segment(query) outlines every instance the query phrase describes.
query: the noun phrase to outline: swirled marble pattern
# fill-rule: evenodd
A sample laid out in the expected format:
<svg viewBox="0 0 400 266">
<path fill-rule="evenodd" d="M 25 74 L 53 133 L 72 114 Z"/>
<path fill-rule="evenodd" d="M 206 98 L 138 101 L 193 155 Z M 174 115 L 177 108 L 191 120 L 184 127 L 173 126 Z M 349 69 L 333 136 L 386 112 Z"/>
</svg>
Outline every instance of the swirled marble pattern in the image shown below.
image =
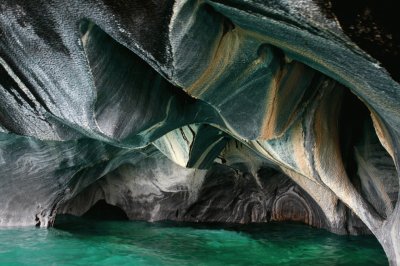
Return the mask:
<svg viewBox="0 0 400 266">
<path fill-rule="evenodd" d="M 338 1 L 303 0 L 299 1 L 215 0 L 112 1 L 108 0 L 37 1 L 5 0 L 0 2 L 0 226 L 29 225 L 51 226 L 59 213 L 85 214 L 99 199 L 118 206 L 132 219 L 247 223 L 289 220 L 298 221 L 343 234 L 373 233 L 383 246 L 391 264 L 400 264 L 400 209 L 399 194 L 400 86 L 393 66 L 387 56 L 390 51 L 398 59 L 398 34 L 385 27 L 373 5 L 365 20 L 343 21 L 344 11 Z M 374 33 L 375 47 L 368 39 L 368 32 Z M 373 52 L 382 48 L 384 53 Z"/>
</svg>

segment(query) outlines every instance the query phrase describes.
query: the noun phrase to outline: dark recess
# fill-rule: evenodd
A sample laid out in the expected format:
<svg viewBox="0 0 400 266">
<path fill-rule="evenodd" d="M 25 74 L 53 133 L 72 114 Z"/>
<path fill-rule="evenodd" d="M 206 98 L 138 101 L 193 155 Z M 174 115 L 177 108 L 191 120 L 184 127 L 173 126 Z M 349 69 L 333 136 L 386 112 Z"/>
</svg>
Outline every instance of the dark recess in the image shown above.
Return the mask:
<svg viewBox="0 0 400 266">
<path fill-rule="evenodd" d="M 348 89 L 345 89 L 343 95 L 341 106 L 341 111 L 338 123 L 340 146 L 342 158 L 348 177 L 356 189 L 366 198 L 367 194 L 362 190 L 361 181 L 358 172 L 358 164 L 356 160 L 356 147 L 359 149 L 366 145 L 379 145 L 382 152 L 381 155 L 390 159 L 390 156 L 381 144 L 376 134 L 370 114 L 370 111 L 364 103 Z M 384 164 L 380 163 L 379 167 L 389 172 L 391 168 L 394 172 L 395 167 L 392 160 L 392 163 Z M 376 211 L 385 217 L 385 214 L 381 210 L 374 207 Z M 395 203 L 397 200 L 397 194 L 390 197 Z M 374 203 L 370 202 L 372 207 Z"/>
<path fill-rule="evenodd" d="M 398 14 L 397 2 L 390 0 L 353 0 L 349 1 L 341 0 L 331 0 L 331 4 L 332 10 L 336 16 L 344 31 L 357 45 L 366 51 L 383 65 L 398 83 L 400 80 L 400 64 L 398 63 L 400 59 L 400 32 L 397 27 L 400 23 L 400 17 Z"/>
<path fill-rule="evenodd" d="M 120 208 L 116 206 L 109 204 L 104 200 L 99 200 L 85 213 L 82 217 L 90 219 L 101 220 L 129 220 L 129 219 L 125 212 Z"/>
<path fill-rule="evenodd" d="M 361 184 L 357 174 L 357 164 L 355 160 L 354 148 L 361 139 L 364 133 L 365 123 L 368 123 L 370 119 L 370 113 L 367 107 L 352 93 L 348 89 L 344 89 L 341 111 L 339 121 L 339 132 L 340 146 L 343 162 L 348 176 L 356 188 L 360 189 Z"/>
</svg>

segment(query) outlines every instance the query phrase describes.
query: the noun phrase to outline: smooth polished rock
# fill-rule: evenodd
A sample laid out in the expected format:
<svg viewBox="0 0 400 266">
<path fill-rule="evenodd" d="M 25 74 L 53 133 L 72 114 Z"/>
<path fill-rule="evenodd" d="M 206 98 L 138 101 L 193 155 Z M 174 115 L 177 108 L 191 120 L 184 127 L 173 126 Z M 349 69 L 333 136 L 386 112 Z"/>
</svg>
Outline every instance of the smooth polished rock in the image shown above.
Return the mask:
<svg viewBox="0 0 400 266">
<path fill-rule="evenodd" d="M 347 12 L 338 1 L 303 0 L 299 1 L 276 0 L 270 1 L 248 0 L 210 1 L 181 0 L 173 1 L 119 1 L 101 0 L 43 1 L 5 0 L 0 3 L 0 225 L 30 225 L 51 226 L 59 213 L 83 214 L 100 199 L 121 207 L 130 218 L 150 220 L 170 219 L 175 220 L 236 222 L 244 223 L 289 220 L 299 221 L 338 233 L 373 233 L 381 243 L 392 265 L 400 264 L 399 142 L 400 138 L 400 84 L 394 79 L 396 67 L 388 55 L 398 58 L 398 36 L 373 4 L 354 2 L 356 14 L 365 14 L 365 19 L 343 20 Z M 376 32 L 386 35 L 377 37 Z M 373 52 L 382 48 L 384 52 Z"/>
</svg>

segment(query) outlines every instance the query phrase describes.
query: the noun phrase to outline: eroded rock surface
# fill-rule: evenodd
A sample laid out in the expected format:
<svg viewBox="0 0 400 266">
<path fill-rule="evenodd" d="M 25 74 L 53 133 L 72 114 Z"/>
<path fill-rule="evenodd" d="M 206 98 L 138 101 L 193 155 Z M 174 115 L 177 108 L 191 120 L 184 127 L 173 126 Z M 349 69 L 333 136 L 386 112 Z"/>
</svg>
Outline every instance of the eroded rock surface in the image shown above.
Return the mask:
<svg viewBox="0 0 400 266">
<path fill-rule="evenodd" d="M 395 80 L 397 67 L 389 57 L 398 58 L 398 36 L 382 17 L 374 4 L 360 4 L 353 17 L 345 20 L 347 12 L 339 1 L 325 2 L 315 0 L 231 1 L 113 1 L 105 0 L 41 1 L 5 0 L 0 3 L 0 226 L 27 225 L 51 226 L 59 213 L 82 215 L 99 201 L 120 207 L 130 219 L 249 223 L 292 220 L 344 234 L 373 233 L 381 243 L 392 265 L 400 264 L 399 142 L 400 132 L 400 86 Z M 385 51 L 375 53 L 380 46 Z"/>
</svg>

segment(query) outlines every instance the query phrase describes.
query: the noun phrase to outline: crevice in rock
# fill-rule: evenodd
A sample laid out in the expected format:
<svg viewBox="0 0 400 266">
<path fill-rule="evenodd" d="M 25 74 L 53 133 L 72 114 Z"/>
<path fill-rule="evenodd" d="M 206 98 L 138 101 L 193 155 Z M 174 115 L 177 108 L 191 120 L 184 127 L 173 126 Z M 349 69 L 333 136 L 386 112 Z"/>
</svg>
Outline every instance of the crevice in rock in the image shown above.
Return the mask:
<svg viewBox="0 0 400 266">
<path fill-rule="evenodd" d="M 35 225 L 36 227 L 40 227 L 41 225 L 40 219 L 39 219 L 38 215 L 35 215 Z"/>
<path fill-rule="evenodd" d="M 340 148 L 344 165 L 348 176 L 350 180 L 357 189 L 360 190 L 360 180 L 357 173 L 357 163 L 355 159 L 354 148 L 359 143 L 361 138 L 364 134 L 365 124 L 370 120 L 368 108 L 353 94 L 347 88 L 343 90 L 343 94 L 341 106 L 341 111 L 338 123 L 340 143 Z"/>
<path fill-rule="evenodd" d="M 382 217 L 387 218 L 392 212 L 397 200 L 398 183 L 397 179 L 397 175 L 394 163 L 390 155 L 382 145 L 375 131 L 370 111 L 365 104 L 347 89 L 345 89 L 343 94 L 341 112 L 338 123 L 340 135 L 340 146 L 344 165 L 348 176 L 353 185 L 369 203 Z"/>
</svg>

